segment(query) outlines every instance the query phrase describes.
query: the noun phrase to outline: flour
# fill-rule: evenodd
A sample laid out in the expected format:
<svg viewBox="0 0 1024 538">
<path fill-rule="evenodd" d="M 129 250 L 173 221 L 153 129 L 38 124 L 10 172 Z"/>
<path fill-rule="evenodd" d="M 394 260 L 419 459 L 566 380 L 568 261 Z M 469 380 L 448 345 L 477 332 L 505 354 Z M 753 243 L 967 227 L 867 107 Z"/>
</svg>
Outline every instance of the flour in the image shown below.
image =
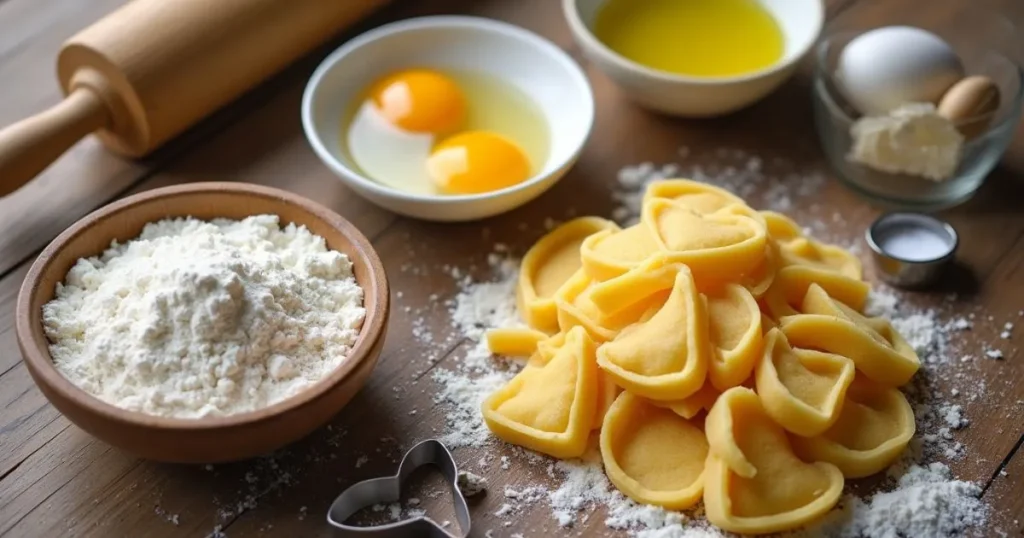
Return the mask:
<svg viewBox="0 0 1024 538">
<path fill-rule="evenodd" d="M 149 223 L 137 239 L 113 245 L 99 257 L 78 260 L 56 291 L 56 298 L 43 307 L 43 321 L 56 368 L 75 384 L 112 405 L 153 415 L 184 418 L 226 415 L 255 410 L 286 399 L 324 378 L 344 360 L 358 335 L 364 317 L 363 294 L 352 275 L 352 263 L 344 254 L 326 249 L 324 239 L 291 224 L 281 229 L 277 215 L 260 215 L 240 221 L 179 219 Z"/>
<path fill-rule="evenodd" d="M 449 404 L 446 420 L 449 430 L 441 439 L 452 448 L 470 446 L 479 447 L 484 445 L 492 438 L 480 415 L 480 407 L 487 397 L 502 386 L 518 371 L 519 365 L 511 361 L 500 364 L 492 357 L 483 337 L 488 328 L 520 325 L 516 312 L 514 300 L 518 266 L 515 261 L 494 255 L 487 260 L 497 279 L 491 282 L 475 283 L 466 276 L 459 280 L 461 288 L 449 313 L 454 326 L 468 341 L 457 371 L 436 368 L 431 376 L 440 388 L 435 397 L 435 402 Z"/>
<path fill-rule="evenodd" d="M 848 495 L 843 498 L 839 507 L 817 524 L 805 530 L 801 536 L 830 536 L 838 538 L 855 538 L 948 537 L 965 536 L 968 530 L 980 532 L 987 520 L 988 508 L 979 498 L 982 492 L 980 486 L 967 482 L 954 480 L 948 467 L 940 462 L 924 466 L 913 466 L 903 475 L 894 491 L 878 493 L 864 500 Z"/>
<path fill-rule="evenodd" d="M 461 493 L 466 497 L 473 497 L 486 491 L 487 485 L 487 480 L 483 477 L 474 473 L 465 471 L 460 471 L 457 477 L 457 485 Z"/>
</svg>

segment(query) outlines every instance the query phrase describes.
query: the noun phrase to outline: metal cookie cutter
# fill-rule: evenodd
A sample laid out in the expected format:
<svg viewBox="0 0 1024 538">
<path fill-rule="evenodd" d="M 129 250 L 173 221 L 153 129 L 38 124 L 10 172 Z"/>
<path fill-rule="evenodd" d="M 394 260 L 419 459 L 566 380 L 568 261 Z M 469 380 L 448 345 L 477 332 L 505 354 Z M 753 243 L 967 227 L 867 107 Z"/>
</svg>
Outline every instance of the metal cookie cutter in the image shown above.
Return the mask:
<svg viewBox="0 0 1024 538">
<path fill-rule="evenodd" d="M 438 440 L 426 440 L 416 445 L 407 452 L 401 461 L 396 475 L 366 480 L 352 485 L 340 494 L 331 505 L 327 517 L 327 522 L 341 532 L 334 533 L 338 536 L 351 537 L 375 536 L 382 538 L 466 538 L 470 531 L 470 516 L 466 501 L 458 487 L 458 470 L 454 459 L 447 447 Z M 424 515 L 397 522 L 367 527 L 350 526 L 343 523 L 361 509 L 380 503 L 399 502 L 403 485 L 415 470 L 426 465 L 433 465 L 439 469 L 451 486 L 455 515 L 459 525 L 460 534 L 453 534 Z"/>
</svg>

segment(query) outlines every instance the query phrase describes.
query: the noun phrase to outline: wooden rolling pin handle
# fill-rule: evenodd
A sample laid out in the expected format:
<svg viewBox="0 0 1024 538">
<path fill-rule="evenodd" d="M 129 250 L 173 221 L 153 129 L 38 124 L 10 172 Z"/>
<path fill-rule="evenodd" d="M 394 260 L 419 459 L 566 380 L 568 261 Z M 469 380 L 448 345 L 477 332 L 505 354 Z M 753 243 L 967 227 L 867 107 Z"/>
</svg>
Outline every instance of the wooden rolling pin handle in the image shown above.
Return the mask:
<svg viewBox="0 0 1024 538">
<path fill-rule="evenodd" d="M 100 96 L 93 90 L 87 87 L 79 87 L 66 97 L 62 102 L 39 114 L 16 123 L 0 131 L 0 198 L 19 188 L 41 172 L 79 140 L 95 130 L 106 127 L 110 120 L 108 110 Z"/>
</svg>

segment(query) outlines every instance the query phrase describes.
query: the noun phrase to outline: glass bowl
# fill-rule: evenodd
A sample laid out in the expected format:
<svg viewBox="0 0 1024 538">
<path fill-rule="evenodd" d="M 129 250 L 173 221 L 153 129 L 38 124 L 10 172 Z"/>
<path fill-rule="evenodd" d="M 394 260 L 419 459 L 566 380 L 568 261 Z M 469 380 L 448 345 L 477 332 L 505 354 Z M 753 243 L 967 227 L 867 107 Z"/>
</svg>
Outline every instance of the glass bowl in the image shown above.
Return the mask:
<svg viewBox="0 0 1024 538">
<path fill-rule="evenodd" d="M 967 75 L 984 75 L 995 81 L 1000 91 L 1000 103 L 986 131 L 964 142 L 957 171 L 947 180 L 938 182 L 911 175 L 882 172 L 847 159 L 853 142 L 850 130 L 858 115 L 838 90 L 835 74 L 840 52 L 853 38 L 879 25 L 857 24 L 859 19 L 878 21 L 876 17 L 860 17 L 848 12 L 839 18 L 817 48 L 813 93 L 815 126 L 827 158 L 840 180 L 854 191 L 874 202 L 889 208 L 923 211 L 934 211 L 955 206 L 968 200 L 983 183 L 989 172 L 996 166 L 1012 139 L 1021 114 L 1024 95 L 1024 73 L 1021 68 L 1020 40 L 1012 23 L 998 13 L 981 8 L 973 0 L 942 0 L 929 3 L 929 9 L 908 9 L 887 18 L 885 25 L 906 25 L 926 29 L 947 41 L 961 58 Z M 886 2 L 877 0 L 863 3 L 877 6 Z M 938 11 L 951 14 L 947 17 L 934 17 Z"/>
</svg>

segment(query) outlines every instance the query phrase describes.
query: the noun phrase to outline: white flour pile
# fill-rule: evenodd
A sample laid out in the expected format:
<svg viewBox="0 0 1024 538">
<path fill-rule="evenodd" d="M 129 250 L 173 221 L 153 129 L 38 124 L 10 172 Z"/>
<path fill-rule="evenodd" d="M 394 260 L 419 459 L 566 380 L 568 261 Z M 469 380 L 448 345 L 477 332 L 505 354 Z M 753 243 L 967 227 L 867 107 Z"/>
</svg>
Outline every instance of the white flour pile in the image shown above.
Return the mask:
<svg viewBox="0 0 1024 538">
<path fill-rule="evenodd" d="M 345 359 L 359 332 L 364 317 L 363 294 L 352 275 L 352 263 L 344 254 L 327 249 L 323 238 L 291 224 L 281 229 L 277 215 L 258 215 L 241 221 L 180 219 L 149 223 L 137 239 L 113 245 L 99 257 L 79 260 L 56 290 L 56 298 L 43 307 L 43 321 L 56 368 L 75 384 L 113 405 L 154 415 L 186 418 L 241 413 L 270 405 L 297 393 L 327 375 Z"/>
<path fill-rule="evenodd" d="M 923 368 L 907 391 L 917 417 L 918 434 L 901 461 L 894 465 L 881 492 L 865 498 L 847 495 L 836 509 L 814 527 L 795 533 L 800 536 L 869 537 L 896 538 L 912 536 L 952 538 L 985 528 L 989 508 L 980 500 L 981 488 L 975 484 L 954 479 L 948 467 L 935 458 L 955 459 L 963 456 L 963 448 L 950 433 L 969 424 L 960 406 L 947 399 L 961 395 L 956 388 L 950 396 L 929 389 L 929 379 L 962 379 L 961 360 L 952 356 L 949 334 L 962 329 L 956 321 L 942 323 L 935 311 L 914 311 L 900 303 L 899 296 L 882 288 L 872 294 L 869 313 L 887 316 L 921 355 Z M 494 281 L 478 283 L 463 278 L 451 311 L 452 323 L 468 340 L 463 358 L 454 369 L 436 369 L 432 376 L 439 386 L 437 401 L 446 406 L 448 430 L 443 440 L 454 447 L 483 447 L 496 441 L 481 420 L 480 405 L 487 396 L 513 376 L 520 366 L 515 361 L 491 357 L 482 338 L 485 329 L 519 323 L 514 310 L 517 262 L 492 258 Z M 602 469 L 599 455 L 593 450 L 581 460 L 558 461 L 513 447 L 533 467 L 545 467 L 555 485 L 529 484 L 507 485 L 499 517 L 512 518 L 526 506 L 542 502 L 549 505 L 553 519 L 566 528 L 588 520 L 597 509 L 603 509 L 605 526 L 644 538 L 701 538 L 725 535 L 708 524 L 700 512 L 677 513 L 629 501 L 610 484 Z M 779 210 L 789 210 L 790 196 L 807 196 L 822 184 L 819 175 L 802 182 L 762 174 L 760 159 L 728 149 L 724 155 L 748 164 L 727 167 L 727 171 L 712 178 L 693 172 L 688 176 L 708 181 L 750 197 L 749 189 L 760 187 L 765 198 L 752 197 L 754 204 Z M 684 174 L 674 165 L 663 167 L 645 164 L 625 169 L 619 174 L 620 191 L 613 195 L 622 205 L 615 212 L 616 221 L 627 222 L 635 218 L 645 184 L 656 179 Z M 974 399 L 985 391 L 983 384 L 971 383 L 963 397 Z M 485 467 L 489 460 L 486 454 L 479 462 Z"/>
</svg>

